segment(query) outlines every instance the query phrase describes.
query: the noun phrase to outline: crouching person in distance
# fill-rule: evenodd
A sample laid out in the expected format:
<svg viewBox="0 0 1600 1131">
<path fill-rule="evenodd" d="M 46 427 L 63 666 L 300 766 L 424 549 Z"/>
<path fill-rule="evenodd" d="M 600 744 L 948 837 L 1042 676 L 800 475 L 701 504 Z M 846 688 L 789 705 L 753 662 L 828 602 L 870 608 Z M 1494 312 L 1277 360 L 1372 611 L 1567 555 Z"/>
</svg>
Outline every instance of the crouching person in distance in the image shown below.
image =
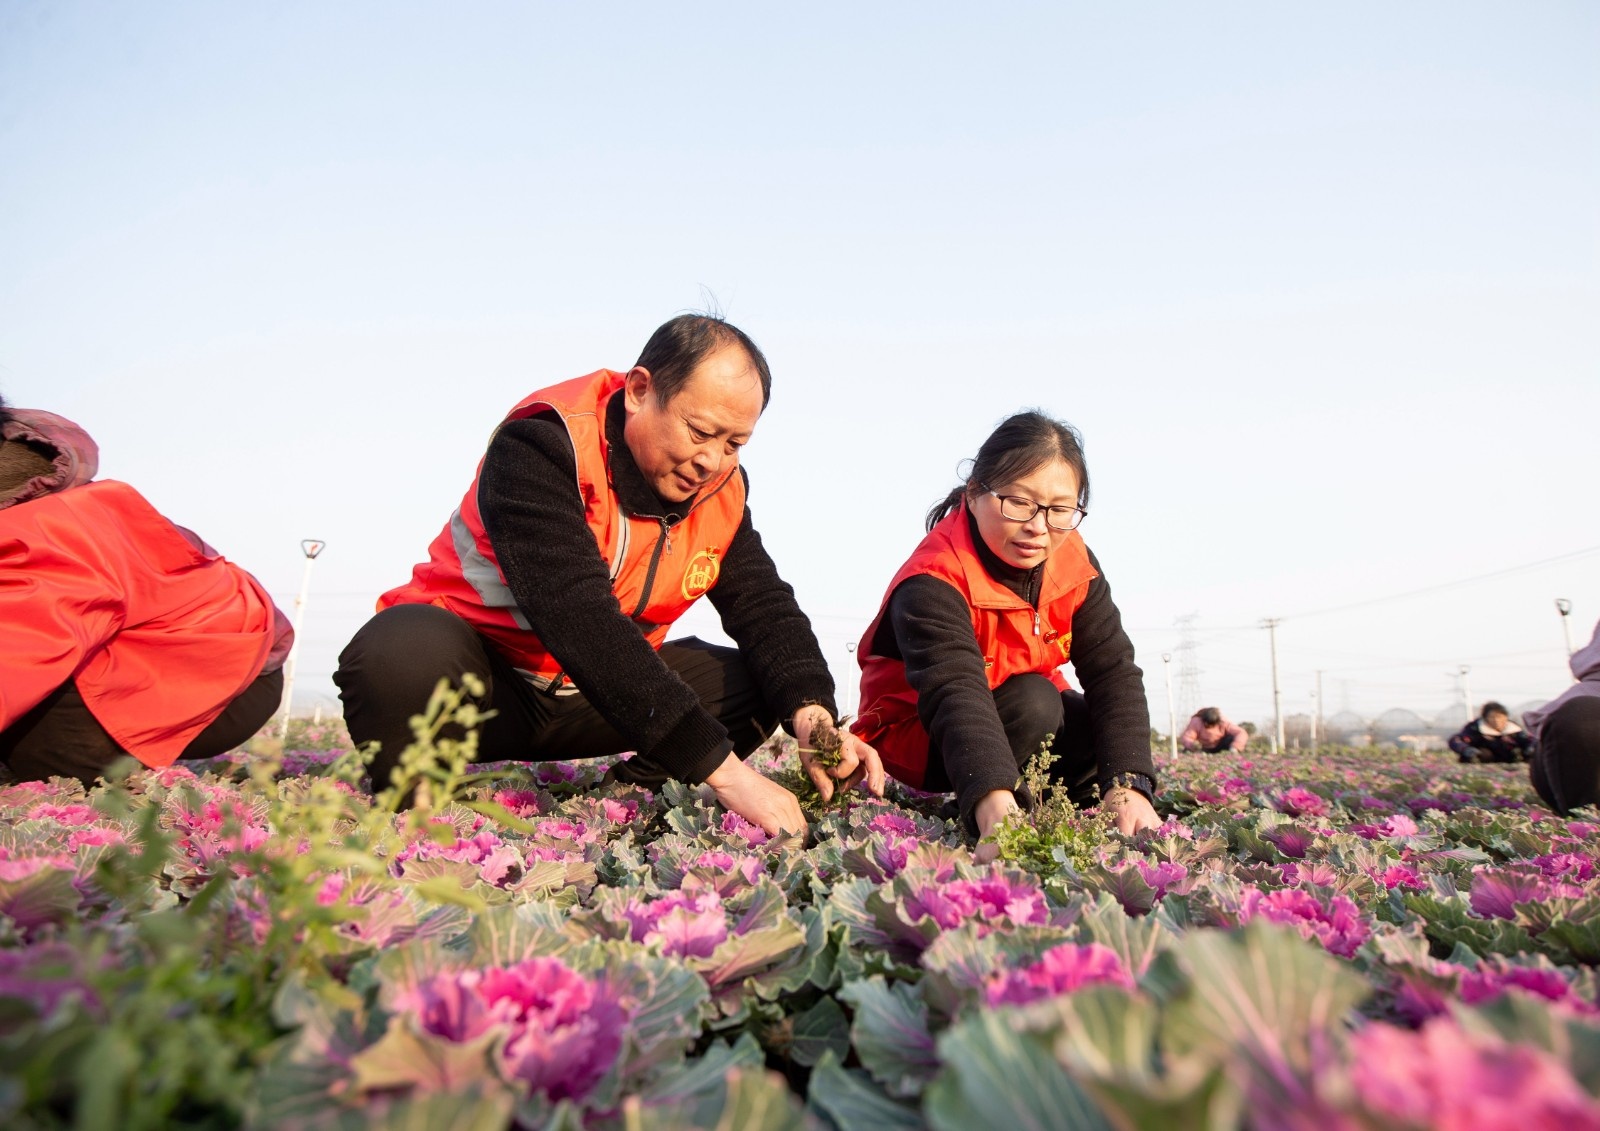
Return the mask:
<svg viewBox="0 0 1600 1131">
<path fill-rule="evenodd" d="M 1448 745 L 1462 763 L 1481 762 L 1516 762 L 1528 760 L 1532 750 L 1533 741 L 1528 732 L 1511 720 L 1508 710 L 1499 702 L 1491 701 L 1484 704 L 1479 715 L 1448 740 Z"/>
<path fill-rule="evenodd" d="M 1152 804 L 1155 787 L 1147 704 L 1133 649 L 1098 564 L 1076 531 L 1088 499 L 1088 476 L 1079 437 L 1071 427 L 1034 411 L 1006 419 L 981 446 L 968 480 L 936 505 L 927 518 L 928 534 L 892 579 L 879 612 L 859 644 L 862 711 L 852 728 L 878 750 L 888 772 L 915 788 L 954 792 L 968 830 L 987 838 L 1006 815 L 1033 800 L 1020 795 L 1020 771 L 1053 733 L 1053 777 L 1076 804 L 1092 803 L 1097 788 L 1124 833 L 1160 824 Z M 1068 689 L 1059 668 L 1070 660 L 1083 684 L 1083 694 Z M 978 858 L 992 859 L 995 846 L 984 844 Z"/>
<path fill-rule="evenodd" d="M 1249 734 L 1240 726 L 1227 719 L 1217 707 L 1206 707 L 1197 712 L 1189 721 L 1185 729 L 1179 736 L 1179 743 L 1185 751 L 1201 750 L 1207 753 L 1245 750 L 1249 740 Z"/>
<path fill-rule="evenodd" d="M 720 318 L 685 314 L 658 328 L 629 372 L 599 371 L 537 391 L 513 407 L 493 435 L 472 484 L 408 584 L 382 595 L 378 612 L 345 647 L 335 676 L 353 741 L 381 743 L 371 771 L 375 787 L 385 786 L 411 736 L 408 719 L 423 708 L 438 681 L 474 673 L 486 687 L 484 706 L 497 713 L 481 727 L 477 756 L 482 760 L 583 758 L 637 751 L 614 771 L 619 779 L 655 789 L 668 778 L 710 785 L 723 805 L 770 832 L 805 830 L 796 796 L 742 764 L 781 720 L 799 741 L 807 771 L 825 796 L 863 780 L 881 795 L 884 774 L 872 747 L 847 735 L 841 762 L 829 771 L 813 763 L 808 750 L 813 726 L 835 720 L 832 679 L 815 636 L 752 526 L 739 456 L 770 398 L 770 372 L 762 354 L 745 334 Z M 737 648 L 716 647 L 694 638 L 666 641 L 670 626 L 701 596 L 708 596 Z"/>
<path fill-rule="evenodd" d="M 0 407 L 0 759 L 20 781 L 70 776 L 90 785 L 118 756 L 129 755 L 151 768 L 224 753 L 251 737 L 277 710 L 283 691 L 282 667 L 294 638 L 288 621 L 253 576 L 227 561 L 193 533 L 166 520 L 135 488 L 115 480 L 93 481 L 99 449 L 81 428 L 53 413 Z"/>
<path fill-rule="evenodd" d="M 1531 783 L 1541 799 L 1559 815 L 1566 816 L 1572 809 L 1600 804 L 1600 622 L 1597 622 L 1593 639 L 1569 658 L 1575 683 L 1552 701 L 1523 713 L 1523 720 L 1535 743 L 1530 766 Z"/>
</svg>

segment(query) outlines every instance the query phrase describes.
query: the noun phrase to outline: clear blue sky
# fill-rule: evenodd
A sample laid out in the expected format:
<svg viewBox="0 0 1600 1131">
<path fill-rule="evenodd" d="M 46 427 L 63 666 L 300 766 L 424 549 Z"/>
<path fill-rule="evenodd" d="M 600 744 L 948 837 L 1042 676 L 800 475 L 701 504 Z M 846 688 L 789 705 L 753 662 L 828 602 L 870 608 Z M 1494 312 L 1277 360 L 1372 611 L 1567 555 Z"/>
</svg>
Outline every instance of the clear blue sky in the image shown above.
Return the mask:
<svg viewBox="0 0 1600 1131">
<path fill-rule="evenodd" d="M 1600 617 L 1600 554 L 1342 613 L 1300 615 L 1600 547 L 1600 7 L 1586 3 L 861 5 L 4 3 L 0 3 L 0 394 L 78 419 L 103 445 L 103 475 L 127 480 L 259 576 L 287 608 L 300 582 L 299 539 L 322 537 L 301 661 L 302 702 L 334 694 L 327 673 L 378 592 L 404 579 L 461 495 L 493 424 L 528 390 L 603 366 L 627 367 L 659 321 L 712 301 L 764 346 L 776 374 L 773 403 L 748 452 L 756 522 L 839 668 L 935 499 L 996 421 L 1026 405 L 1072 420 L 1085 433 L 1094 493 L 1084 534 L 1103 562 L 1150 679 L 1152 714 L 1165 725 L 1161 659 L 1179 614 L 1198 613 L 1202 697 L 1243 719 L 1270 713 L 1265 616 L 1279 616 L 1286 711 L 1304 710 L 1318 668 L 1329 707 L 1445 709 L 1454 693 L 1444 671 L 1469 663 L 1474 698 L 1542 699 L 1564 685 L 1555 596 L 1570 597 L 1580 640 Z"/>
</svg>

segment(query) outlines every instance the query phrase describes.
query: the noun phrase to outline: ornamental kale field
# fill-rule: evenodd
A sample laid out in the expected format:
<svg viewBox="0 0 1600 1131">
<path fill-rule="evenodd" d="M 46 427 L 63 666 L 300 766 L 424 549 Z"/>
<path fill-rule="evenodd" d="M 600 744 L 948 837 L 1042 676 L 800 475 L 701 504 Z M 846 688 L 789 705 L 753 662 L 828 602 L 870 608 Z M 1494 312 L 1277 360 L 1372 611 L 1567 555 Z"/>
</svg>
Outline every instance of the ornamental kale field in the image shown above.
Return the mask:
<svg viewBox="0 0 1600 1131">
<path fill-rule="evenodd" d="M 1123 838 L 1096 813 L 1055 809 L 1007 832 L 1003 859 L 982 867 L 938 798 L 902 791 L 815 809 L 810 841 L 771 839 L 697 790 L 671 785 L 659 795 L 601 781 L 603 764 L 467 767 L 468 745 L 435 740 L 440 721 L 472 710 L 442 696 L 406 762 L 418 784 L 411 810 L 360 789 L 361 761 L 302 729 L 284 756 L 238 756 L 134 775 L 91 791 L 61 782 L 0 786 L 0 1124 L 6 1127 L 519 1128 L 1255 1128 L 1599 1128 L 1600 820 L 1558 818 L 1538 805 L 1521 769 L 1362 749 L 1277 757 L 1205 754 L 1160 761 L 1162 828 Z M 777 741 L 754 760 L 786 783 L 797 781 L 792 745 Z"/>
</svg>

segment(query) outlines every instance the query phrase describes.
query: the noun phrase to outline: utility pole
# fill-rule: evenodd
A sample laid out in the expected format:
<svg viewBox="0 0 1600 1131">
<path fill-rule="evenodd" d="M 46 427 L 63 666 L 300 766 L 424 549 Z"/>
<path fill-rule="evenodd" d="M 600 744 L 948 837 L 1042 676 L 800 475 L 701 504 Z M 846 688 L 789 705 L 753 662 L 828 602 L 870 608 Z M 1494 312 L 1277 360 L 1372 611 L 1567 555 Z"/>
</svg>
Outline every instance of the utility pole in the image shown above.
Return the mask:
<svg viewBox="0 0 1600 1131">
<path fill-rule="evenodd" d="M 852 684 L 858 683 L 855 671 L 854 655 L 858 644 L 853 641 L 846 644 L 846 650 L 849 657 L 846 674 L 847 681 L 843 697 L 844 715 L 852 714 L 851 704 L 852 696 Z"/>
<path fill-rule="evenodd" d="M 1171 661 L 1172 657 L 1170 652 L 1163 652 L 1162 659 L 1164 664 L 1169 720 L 1169 754 L 1175 758 L 1177 753 L 1177 737 L 1175 727 L 1176 712 L 1174 704 L 1171 668 Z"/>
<path fill-rule="evenodd" d="M 1573 653 L 1573 648 L 1571 636 L 1569 619 L 1572 607 L 1570 599 L 1556 598 L 1555 604 L 1561 619 L 1565 649 L 1565 653 L 1569 660 Z M 1573 675 L 1574 683 L 1578 678 Z"/>
<path fill-rule="evenodd" d="M 1284 735 L 1275 631 L 1282 618 L 1265 618 L 1261 623 L 1269 632 L 1269 638 L 1271 655 L 1274 720 L 1274 728 L 1272 754 L 1277 754 L 1284 748 Z"/>
<path fill-rule="evenodd" d="M 326 547 L 326 542 L 319 540 L 302 540 L 301 546 L 305 561 L 301 587 L 295 603 L 293 626 L 294 640 L 284 668 L 284 693 L 282 703 L 282 718 L 279 735 L 280 739 L 286 739 L 292 707 L 292 695 L 298 652 L 300 648 L 305 608 L 307 603 L 311 571 L 314 561 Z"/>
<path fill-rule="evenodd" d="M 1470 691 L 1470 686 L 1468 678 L 1470 667 L 1464 664 L 1459 666 L 1458 671 L 1466 712 L 1466 721 L 1471 722 L 1476 716 Z"/>
</svg>

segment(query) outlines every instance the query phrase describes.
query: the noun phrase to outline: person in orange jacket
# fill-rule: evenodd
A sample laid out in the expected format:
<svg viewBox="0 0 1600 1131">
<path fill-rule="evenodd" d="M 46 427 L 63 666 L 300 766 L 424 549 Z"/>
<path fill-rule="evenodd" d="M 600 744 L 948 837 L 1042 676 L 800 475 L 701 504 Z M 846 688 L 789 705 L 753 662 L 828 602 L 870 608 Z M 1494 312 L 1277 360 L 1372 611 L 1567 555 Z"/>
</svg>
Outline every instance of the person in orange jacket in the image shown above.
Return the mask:
<svg viewBox="0 0 1600 1131">
<path fill-rule="evenodd" d="M 1026 411 L 1004 421 L 981 447 L 968 479 L 932 508 L 927 535 L 891 581 L 877 615 L 858 645 L 862 709 L 852 729 L 876 748 L 888 772 L 913 787 L 954 793 L 968 831 L 987 838 L 1008 813 L 1032 802 L 1021 789 L 1020 772 L 1052 735 L 1053 777 L 1075 803 L 1090 804 L 1098 793 L 1124 833 L 1160 824 L 1153 806 L 1155 779 L 1142 675 L 1097 561 L 1077 532 L 1088 497 L 1088 475 L 1079 437 L 1069 425 Z M 1085 690 L 1070 691 L 1059 669 L 1070 660 Z M 984 844 L 978 858 L 993 858 L 994 845 Z"/>
<path fill-rule="evenodd" d="M 70 776 L 89 784 L 122 754 L 153 768 L 227 752 L 255 733 L 277 709 L 282 693 L 282 667 L 294 638 L 288 621 L 253 576 L 224 559 L 197 536 L 163 517 L 127 483 L 96 480 L 98 448 L 80 427 L 47 411 L 8 409 L 0 402 L 0 759 L 20 781 Z"/>
</svg>

